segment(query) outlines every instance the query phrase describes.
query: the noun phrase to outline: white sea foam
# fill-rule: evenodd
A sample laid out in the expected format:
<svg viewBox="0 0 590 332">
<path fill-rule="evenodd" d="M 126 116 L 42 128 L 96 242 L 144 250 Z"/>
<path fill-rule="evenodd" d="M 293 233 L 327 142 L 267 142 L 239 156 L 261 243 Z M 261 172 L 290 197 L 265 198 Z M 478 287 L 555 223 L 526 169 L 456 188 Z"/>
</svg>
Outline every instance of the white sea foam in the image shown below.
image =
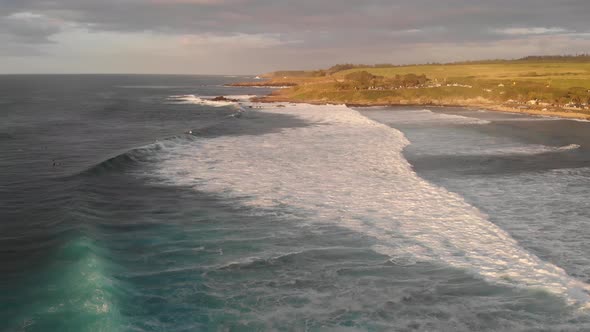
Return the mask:
<svg viewBox="0 0 590 332">
<path fill-rule="evenodd" d="M 495 118 L 494 117 L 493 122 L 530 122 L 547 121 L 551 121 L 566 120 L 568 119 L 555 117 L 545 116 L 540 116 L 526 115 L 528 116 L 511 117 Z"/>
<path fill-rule="evenodd" d="M 544 258 L 563 266 L 568 273 L 584 280 L 590 280 L 590 255 L 588 255 L 588 233 L 586 228 L 590 220 L 590 202 L 588 198 L 588 188 L 590 188 L 590 167 L 562 168 L 541 171 L 497 174 L 492 177 L 486 176 L 471 176 L 451 179 L 448 183 L 475 201 L 485 202 L 485 207 L 494 212 L 494 222 L 518 238 L 522 245 L 540 250 Z M 441 178 L 442 183 L 448 182 Z"/>
<path fill-rule="evenodd" d="M 177 104 L 185 104 L 204 105 L 216 107 L 223 107 L 228 106 L 235 105 L 239 102 L 247 102 L 251 98 L 255 96 L 251 95 L 229 95 L 224 97 L 230 100 L 224 101 L 217 101 L 211 100 L 216 97 L 210 96 L 181 95 L 174 95 L 176 96 L 171 96 L 167 99 L 172 103 Z M 230 101 L 231 100 L 238 100 L 238 102 Z"/>
<path fill-rule="evenodd" d="M 458 155 L 468 155 L 472 154 L 481 155 L 536 155 L 546 153 L 550 153 L 563 152 L 575 150 L 580 148 L 580 145 L 576 144 L 571 144 L 559 147 L 531 144 L 524 144 L 515 146 L 514 145 L 503 147 L 502 146 L 498 147 L 490 148 L 473 147 L 473 149 L 463 149 L 459 151 L 453 151 L 453 154 Z"/>
<path fill-rule="evenodd" d="M 590 120 L 588 119 L 582 119 L 568 118 L 564 118 L 559 120 L 568 120 L 578 122 L 590 122 Z"/>
<path fill-rule="evenodd" d="M 474 141 L 473 136 L 457 131 L 450 132 L 445 128 L 445 136 L 454 138 L 457 143 L 452 143 L 447 140 L 437 141 L 434 137 L 432 131 L 414 132 L 413 135 L 424 135 L 418 138 L 429 142 L 429 151 L 414 151 L 418 154 L 437 155 L 441 154 L 454 155 L 532 155 L 546 153 L 571 151 L 581 147 L 577 144 L 572 144 L 561 146 L 551 146 L 536 144 L 519 143 L 507 137 L 481 136 L 475 144 L 467 145 L 463 142 L 467 140 Z M 371 113 L 368 115 L 373 119 L 393 126 L 400 125 L 423 125 L 430 129 L 434 129 L 434 134 L 438 135 L 441 131 L 437 131 L 438 125 L 448 126 L 457 124 L 474 125 L 490 123 L 480 119 L 434 112 L 427 110 L 395 110 Z M 535 121 L 548 119 L 528 117 L 503 118 L 498 121 Z"/>
<path fill-rule="evenodd" d="M 580 122 L 590 122 L 590 119 L 583 119 L 562 117 L 550 115 L 529 114 L 506 112 L 505 115 L 512 114 L 514 117 L 495 119 L 492 121 L 497 122 L 502 122 L 507 121 L 511 122 L 520 121 L 528 121 L 526 122 L 535 121 L 553 121 L 566 120 Z M 496 111 L 482 110 L 477 110 L 477 112 L 486 113 L 496 113 Z"/>
<path fill-rule="evenodd" d="M 292 128 L 269 134 L 248 137 L 226 136 L 200 140 L 167 150 L 156 171 L 157 181 L 186 186 L 221 196 L 241 199 L 242 203 L 258 208 L 284 209 L 288 208 L 311 215 L 309 222 L 334 223 L 373 237 L 380 243 L 373 249 L 387 255 L 400 264 L 412 264 L 416 261 L 433 261 L 469 271 L 491 282 L 519 287 L 539 288 L 554 294 L 562 295 L 571 302 L 586 305 L 589 300 L 587 285 L 567 275 L 563 269 L 542 260 L 520 247 L 517 242 L 501 229 L 490 222 L 484 214 L 464 201 L 460 196 L 431 184 L 416 175 L 402 155 L 402 151 L 409 143 L 402 133 L 385 125 L 375 122 L 344 106 L 321 106 L 299 105 L 294 107 L 265 109 L 265 111 L 300 117 L 314 125 L 302 128 Z M 463 121 L 462 117 L 440 116 L 440 120 Z"/>
<path fill-rule="evenodd" d="M 426 124 L 430 125 L 435 124 L 457 124 L 461 125 L 484 124 L 489 124 L 490 121 L 465 116 L 441 113 L 431 111 L 427 109 L 421 110 L 393 110 L 390 112 L 395 112 L 397 116 L 395 123 L 400 124 Z"/>
</svg>

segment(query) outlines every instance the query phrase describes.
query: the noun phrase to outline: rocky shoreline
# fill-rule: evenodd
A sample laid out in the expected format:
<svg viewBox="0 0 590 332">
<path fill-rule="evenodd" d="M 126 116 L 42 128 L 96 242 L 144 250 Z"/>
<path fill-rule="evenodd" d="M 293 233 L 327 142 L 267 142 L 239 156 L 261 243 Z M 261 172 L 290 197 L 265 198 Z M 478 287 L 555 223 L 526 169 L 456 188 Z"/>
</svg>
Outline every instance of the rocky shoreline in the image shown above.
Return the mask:
<svg viewBox="0 0 590 332">
<path fill-rule="evenodd" d="M 366 103 L 358 102 L 354 102 L 350 103 L 324 99 L 320 100 L 308 99 L 294 99 L 284 95 L 276 94 L 269 94 L 269 95 L 252 99 L 253 102 L 264 103 L 276 103 L 280 102 L 291 103 L 303 103 L 316 105 L 337 104 L 344 104 L 349 107 L 396 107 L 403 106 L 426 107 L 450 107 L 475 108 L 500 112 L 525 114 L 537 116 L 557 117 L 562 118 L 584 120 L 590 121 L 590 114 L 581 113 L 568 110 L 548 110 L 529 108 L 520 108 L 486 102 L 480 99 L 459 101 L 454 103 L 443 103 L 431 102 L 425 103 L 421 102 L 409 101 L 401 103 L 374 103 L 370 102 Z"/>
</svg>

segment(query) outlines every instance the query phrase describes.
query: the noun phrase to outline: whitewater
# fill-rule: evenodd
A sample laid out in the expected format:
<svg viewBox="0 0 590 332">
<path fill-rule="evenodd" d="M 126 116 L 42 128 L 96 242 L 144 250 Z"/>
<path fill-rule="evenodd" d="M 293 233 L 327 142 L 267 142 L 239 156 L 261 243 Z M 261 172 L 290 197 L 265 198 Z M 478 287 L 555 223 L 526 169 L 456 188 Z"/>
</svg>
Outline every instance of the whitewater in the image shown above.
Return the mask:
<svg viewBox="0 0 590 332">
<path fill-rule="evenodd" d="M 310 124 L 307 128 L 286 129 L 278 133 L 245 137 L 222 137 L 199 141 L 191 146 L 181 145 L 166 151 L 155 172 L 155 180 L 174 185 L 187 186 L 225 198 L 232 198 L 261 210 L 286 209 L 295 214 L 306 214 L 312 222 L 331 223 L 371 236 L 379 241 L 372 249 L 391 257 L 392 262 L 414 263 L 421 261 L 433 261 L 468 271 L 490 282 L 517 287 L 526 287 L 542 290 L 565 297 L 569 302 L 583 308 L 589 304 L 588 285 L 571 277 L 561 268 L 541 260 L 521 247 L 508 234 L 488 220 L 486 215 L 464 201 L 460 196 L 421 179 L 402 155 L 402 151 L 409 143 L 401 132 L 371 120 L 344 106 L 323 106 L 301 105 L 279 108 L 275 106 L 265 107 L 264 112 L 278 113 L 301 118 Z"/>
</svg>

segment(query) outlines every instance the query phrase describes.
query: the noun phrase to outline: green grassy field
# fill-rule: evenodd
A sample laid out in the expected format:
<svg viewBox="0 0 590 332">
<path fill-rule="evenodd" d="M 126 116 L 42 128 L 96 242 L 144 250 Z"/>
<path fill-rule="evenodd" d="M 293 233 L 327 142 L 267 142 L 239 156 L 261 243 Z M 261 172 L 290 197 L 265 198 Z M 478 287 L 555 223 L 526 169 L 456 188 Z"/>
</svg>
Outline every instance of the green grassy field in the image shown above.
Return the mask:
<svg viewBox="0 0 590 332">
<path fill-rule="evenodd" d="M 342 77 L 356 71 L 364 70 L 374 75 L 389 77 L 408 74 L 423 74 L 432 79 L 462 82 L 470 82 L 474 80 L 478 80 L 483 82 L 511 84 L 513 82 L 534 82 L 552 86 L 558 88 L 584 87 L 590 89 L 590 62 L 572 63 L 550 63 L 518 62 L 508 63 L 475 64 L 423 65 L 380 68 L 358 68 L 342 71 L 334 75 Z"/>
</svg>

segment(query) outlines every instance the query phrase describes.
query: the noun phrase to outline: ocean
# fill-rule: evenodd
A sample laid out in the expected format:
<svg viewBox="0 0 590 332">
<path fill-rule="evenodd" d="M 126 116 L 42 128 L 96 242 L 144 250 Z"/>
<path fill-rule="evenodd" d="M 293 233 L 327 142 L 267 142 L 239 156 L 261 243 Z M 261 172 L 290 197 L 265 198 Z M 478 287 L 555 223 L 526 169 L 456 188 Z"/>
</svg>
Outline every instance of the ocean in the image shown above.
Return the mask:
<svg viewBox="0 0 590 332">
<path fill-rule="evenodd" d="M 455 108 L 378 107 L 352 109 L 342 105 L 251 104 L 248 97 L 270 93 L 270 89 L 223 86 L 253 77 L 109 75 L 25 75 L 0 78 L 0 331 L 590 331 L 590 122 Z M 220 94 L 240 102 L 207 100 Z"/>
</svg>

